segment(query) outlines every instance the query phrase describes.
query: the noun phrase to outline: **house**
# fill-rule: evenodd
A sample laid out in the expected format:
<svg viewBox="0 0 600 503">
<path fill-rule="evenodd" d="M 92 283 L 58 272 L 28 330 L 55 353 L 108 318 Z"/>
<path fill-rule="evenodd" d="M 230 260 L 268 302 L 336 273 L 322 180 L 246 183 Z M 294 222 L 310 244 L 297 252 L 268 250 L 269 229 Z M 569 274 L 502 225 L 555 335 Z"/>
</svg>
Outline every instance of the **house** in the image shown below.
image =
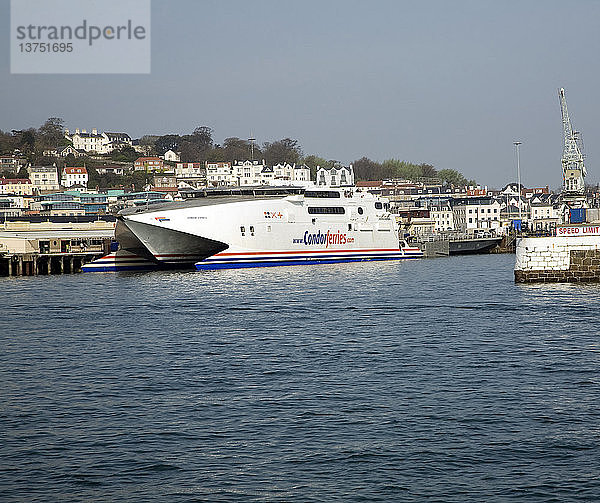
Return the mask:
<svg viewBox="0 0 600 503">
<path fill-rule="evenodd" d="M 8 170 L 12 171 L 16 173 L 23 167 L 26 165 L 25 159 L 15 155 L 0 155 L 0 170 Z"/>
<path fill-rule="evenodd" d="M 237 179 L 233 176 L 232 163 L 228 162 L 211 162 L 207 161 L 205 165 L 206 167 L 206 172 L 207 184 L 210 186 L 225 186 L 238 185 Z"/>
<path fill-rule="evenodd" d="M 50 191 L 56 191 L 60 189 L 60 186 L 58 176 L 58 170 L 55 164 L 51 166 L 28 166 L 29 179 L 31 180 L 34 190 L 36 190 L 40 193 Z"/>
<path fill-rule="evenodd" d="M 283 180 L 293 182 L 310 182 L 310 169 L 307 165 L 297 166 L 295 164 L 281 163 L 273 166 L 275 180 Z"/>
<path fill-rule="evenodd" d="M 321 186 L 337 187 L 342 186 L 354 186 L 354 175 L 353 166 L 351 165 L 347 167 L 341 166 L 336 166 L 328 168 L 317 166 L 317 174 L 316 185 Z"/>
<path fill-rule="evenodd" d="M 124 175 L 126 169 L 122 166 L 116 165 L 104 165 L 106 166 L 102 166 L 96 167 L 96 172 L 103 175 L 108 174 L 112 174 L 120 176 Z"/>
<path fill-rule="evenodd" d="M 84 165 L 83 167 L 64 167 L 61 174 L 61 182 L 64 187 L 71 187 L 75 185 L 79 185 L 83 187 L 87 188 L 88 178 L 88 173 Z"/>
<path fill-rule="evenodd" d="M 134 171 L 140 171 L 153 172 L 159 170 L 164 170 L 164 162 L 162 158 L 156 157 L 140 157 L 134 161 Z"/>
<path fill-rule="evenodd" d="M 177 153 L 172 150 L 168 150 L 161 156 L 165 161 L 174 162 L 179 162 L 180 160 L 180 153 Z"/>
<path fill-rule="evenodd" d="M 45 150 L 43 151 L 43 155 L 49 157 L 60 157 L 65 158 L 71 155 L 78 157 L 85 156 L 86 154 L 85 150 L 81 149 L 77 149 L 71 145 L 66 145 L 68 146 L 63 146 Z"/>
<path fill-rule="evenodd" d="M 430 209 L 430 216 L 434 223 L 434 230 L 443 232 L 455 230 L 454 223 L 454 214 L 451 206 L 449 202 L 445 202 L 447 203 L 431 206 Z"/>
<path fill-rule="evenodd" d="M 472 233 L 476 231 L 490 231 L 500 229 L 501 225 L 500 216 L 501 205 L 496 199 L 489 197 L 484 197 L 480 198 L 467 198 L 461 199 L 454 203 L 453 208 L 453 216 L 456 230 L 463 232 L 467 232 Z"/>
<path fill-rule="evenodd" d="M 72 142 L 74 149 L 101 154 L 106 154 L 124 146 L 132 146 L 132 141 L 127 133 L 122 133 L 108 132 L 100 133 L 95 128 L 89 133 L 85 130 L 76 129 L 72 135 L 67 128 L 65 131 L 65 138 Z"/>
<path fill-rule="evenodd" d="M 175 169 L 175 175 L 179 178 L 198 178 L 206 180 L 206 168 L 204 163 L 200 162 L 177 162 Z"/>
<path fill-rule="evenodd" d="M 9 179 L 2 177 L 4 178 L 0 178 L 0 195 L 24 195 L 29 196 L 33 195 L 33 187 L 32 183 L 30 179 Z"/>
</svg>

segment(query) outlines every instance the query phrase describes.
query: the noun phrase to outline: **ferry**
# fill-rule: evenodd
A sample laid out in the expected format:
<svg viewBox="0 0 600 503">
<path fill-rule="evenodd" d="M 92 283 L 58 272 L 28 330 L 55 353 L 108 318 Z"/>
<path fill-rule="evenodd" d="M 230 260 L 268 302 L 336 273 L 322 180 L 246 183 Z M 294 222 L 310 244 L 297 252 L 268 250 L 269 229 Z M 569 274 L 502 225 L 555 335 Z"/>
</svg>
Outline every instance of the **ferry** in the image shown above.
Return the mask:
<svg viewBox="0 0 600 503">
<path fill-rule="evenodd" d="M 420 249 L 399 241 L 398 226 L 394 216 L 390 213 L 388 200 L 353 187 L 343 188 L 313 188 L 276 196 L 270 195 L 266 190 L 207 197 L 199 197 L 161 207 L 139 208 L 119 215 L 114 235 L 121 249 L 111 256 L 104 257 L 101 270 L 120 270 L 120 265 L 132 267 L 132 254 L 145 260 L 134 264 L 168 267 L 194 267 L 199 270 L 380 260 L 414 259 L 424 256 Z M 123 254 L 123 263 L 119 259 L 119 253 Z M 93 271 L 93 264 L 85 270 Z"/>
</svg>

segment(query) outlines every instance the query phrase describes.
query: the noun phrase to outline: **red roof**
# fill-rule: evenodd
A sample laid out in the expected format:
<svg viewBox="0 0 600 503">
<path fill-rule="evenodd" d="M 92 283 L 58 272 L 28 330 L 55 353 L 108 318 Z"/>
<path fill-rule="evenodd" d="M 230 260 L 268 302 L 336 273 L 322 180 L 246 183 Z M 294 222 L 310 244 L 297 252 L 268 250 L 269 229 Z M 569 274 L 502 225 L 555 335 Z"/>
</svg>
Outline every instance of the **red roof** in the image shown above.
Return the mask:
<svg viewBox="0 0 600 503">
<path fill-rule="evenodd" d="M 67 167 L 63 168 L 65 174 L 87 174 L 87 171 L 85 167 Z"/>
<path fill-rule="evenodd" d="M 0 184 L 4 185 L 9 184 L 31 184 L 31 180 L 29 179 L 11 179 L 1 178 L 0 180 Z"/>
</svg>

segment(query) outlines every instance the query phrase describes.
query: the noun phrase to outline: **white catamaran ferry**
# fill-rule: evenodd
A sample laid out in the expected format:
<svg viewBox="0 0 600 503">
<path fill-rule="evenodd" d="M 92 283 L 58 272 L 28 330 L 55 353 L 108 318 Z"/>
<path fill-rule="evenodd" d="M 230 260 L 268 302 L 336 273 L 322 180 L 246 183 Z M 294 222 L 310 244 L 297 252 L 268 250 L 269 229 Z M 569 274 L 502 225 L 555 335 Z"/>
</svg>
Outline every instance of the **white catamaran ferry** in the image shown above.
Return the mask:
<svg viewBox="0 0 600 503">
<path fill-rule="evenodd" d="M 352 188 L 308 189 L 282 197 L 262 194 L 201 197 L 161 208 L 149 208 L 120 215 L 114 235 L 121 246 L 119 251 L 85 267 L 86 271 L 132 269 L 153 264 L 169 267 L 184 266 L 209 269 L 348 262 L 353 261 L 410 259 L 422 257 L 422 251 L 399 241 L 398 226 L 386 199 Z"/>
</svg>

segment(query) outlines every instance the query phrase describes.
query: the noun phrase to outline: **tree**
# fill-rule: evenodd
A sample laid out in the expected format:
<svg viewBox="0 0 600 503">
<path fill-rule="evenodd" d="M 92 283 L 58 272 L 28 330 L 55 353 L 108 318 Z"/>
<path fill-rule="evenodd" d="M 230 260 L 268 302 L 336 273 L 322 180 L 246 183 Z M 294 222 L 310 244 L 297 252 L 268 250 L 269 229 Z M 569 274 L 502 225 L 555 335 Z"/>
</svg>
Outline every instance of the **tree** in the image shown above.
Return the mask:
<svg viewBox="0 0 600 503">
<path fill-rule="evenodd" d="M 463 186 L 467 185 L 467 181 L 463 175 L 459 172 L 455 170 L 451 169 L 445 169 L 438 171 L 438 176 L 442 181 L 443 184 L 448 185 L 459 186 Z"/>
<path fill-rule="evenodd" d="M 166 151 L 170 150 L 177 151 L 179 144 L 181 141 L 181 136 L 174 134 L 167 134 L 169 135 L 164 135 L 157 138 L 154 144 L 155 150 L 162 156 Z"/>
<path fill-rule="evenodd" d="M 298 163 L 302 155 L 302 151 L 298 141 L 288 138 L 284 138 L 284 139 L 270 143 L 266 142 L 264 143 L 263 156 L 268 165 L 274 165 L 282 163 Z"/>
<path fill-rule="evenodd" d="M 47 119 L 43 125 L 37 131 L 37 144 L 38 149 L 46 149 L 68 144 L 68 140 L 64 136 L 64 121 L 62 118 L 52 117 Z"/>
<path fill-rule="evenodd" d="M 136 152 L 134 148 L 128 145 L 126 145 L 115 151 L 111 152 L 110 156 L 114 161 L 123 162 L 132 162 L 136 160 L 139 156 L 138 152 Z"/>
<path fill-rule="evenodd" d="M 241 139 L 237 137 L 230 137 L 225 139 L 222 147 L 225 160 L 230 161 L 251 159 L 253 153 L 254 158 L 260 158 L 262 155 L 262 151 L 258 146 L 254 145 L 254 149 L 249 141 Z"/>
<path fill-rule="evenodd" d="M 353 167 L 356 180 L 378 180 L 382 179 L 382 165 L 366 157 L 363 157 L 353 162 Z"/>
</svg>

